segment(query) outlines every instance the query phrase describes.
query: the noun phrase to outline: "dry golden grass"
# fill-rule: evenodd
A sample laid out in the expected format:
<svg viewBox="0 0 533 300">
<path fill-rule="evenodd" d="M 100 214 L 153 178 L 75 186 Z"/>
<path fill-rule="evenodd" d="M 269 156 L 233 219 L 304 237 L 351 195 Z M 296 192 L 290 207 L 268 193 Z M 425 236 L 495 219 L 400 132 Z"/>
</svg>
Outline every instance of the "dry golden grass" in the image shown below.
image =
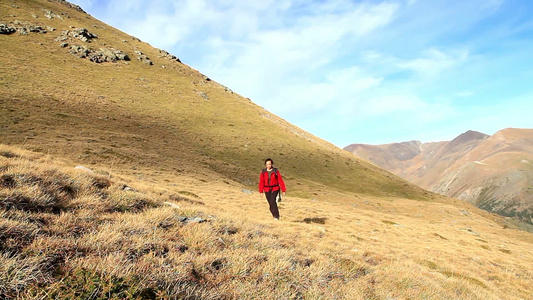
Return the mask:
<svg viewBox="0 0 533 300">
<path fill-rule="evenodd" d="M 353 197 L 337 193 L 309 199 L 288 196 L 281 204 L 282 221 L 272 220 L 265 200 L 257 193 L 244 193 L 236 186 L 221 182 L 208 183 L 186 176 L 170 181 L 181 183 L 177 187 L 154 176 L 150 182 L 95 169 L 95 174 L 74 169 L 75 164 L 8 146 L 0 146 L 0 175 L 9 185 L 0 189 L 1 217 L 0 294 L 7 298 L 38 299 L 59 298 L 248 299 L 527 299 L 532 292 L 533 272 L 532 236 L 528 233 L 504 228 L 502 219 L 462 203 L 432 202 L 393 198 Z M 5 199 L 13 195 L 50 199 L 57 209 L 50 209 L 37 200 L 23 207 L 12 200 L 7 207 Z M 181 222 L 185 218 L 201 217 L 207 221 L 201 223 Z M 72 196 L 62 193 L 66 186 L 70 186 Z M 136 191 L 123 191 L 125 185 Z M 176 203 L 179 209 L 163 203 Z"/>
</svg>

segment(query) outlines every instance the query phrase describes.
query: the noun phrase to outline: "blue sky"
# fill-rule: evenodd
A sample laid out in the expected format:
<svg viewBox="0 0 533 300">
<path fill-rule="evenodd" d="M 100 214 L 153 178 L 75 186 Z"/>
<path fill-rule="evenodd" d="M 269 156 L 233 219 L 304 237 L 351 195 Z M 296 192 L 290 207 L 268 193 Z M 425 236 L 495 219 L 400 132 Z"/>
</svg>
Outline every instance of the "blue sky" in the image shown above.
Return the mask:
<svg viewBox="0 0 533 300">
<path fill-rule="evenodd" d="M 533 0 L 430 0 L 353 1 L 345 0 L 317 1 L 290 0 L 280 1 L 217 0 L 187 0 L 183 1 L 149 0 L 120 1 L 116 0 L 71 0 L 93 16 L 158 48 L 164 49 L 180 58 L 183 62 L 301 128 L 341 147 L 354 143 L 378 144 L 414 140 L 425 142 L 449 140 L 470 129 L 489 134 L 508 127 L 533 128 Z"/>
</svg>

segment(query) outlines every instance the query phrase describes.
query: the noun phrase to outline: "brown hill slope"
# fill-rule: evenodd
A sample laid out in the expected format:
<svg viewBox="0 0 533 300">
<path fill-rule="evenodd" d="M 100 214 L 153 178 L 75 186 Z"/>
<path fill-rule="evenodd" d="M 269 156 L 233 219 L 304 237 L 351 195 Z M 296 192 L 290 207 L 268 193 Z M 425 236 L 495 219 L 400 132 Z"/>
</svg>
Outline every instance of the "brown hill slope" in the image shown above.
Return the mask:
<svg viewBox="0 0 533 300">
<path fill-rule="evenodd" d="M 419 153 L 406 160 L 395 159 L 395 154 L 382 150 L 396 151 L 387 145 L 364 147 L 375 151 L 357 151 L 362 146 L 352 145 L 345 150 L 356 149 L 354 153 L 373 162 L 410 181 L 432 191 L 471 202 L 481 208 L 506 216 L 513 216 L 529 223 L 533 223 L 533 129 L 503 129 L 491 136 L 472 131 L 465 132 L 450 142 L 420 144 Z M 387 164 L 383 164 L 382 160 L 387 160 Z"/>
<path fill-rule="evenodd" d="M 266 157 L 272 157 L 283 171 L 294 195 L 313 197 L 328 189 L 364 194 L 402 196 L 421 199 L 426 198 L 424 191 L 301 130 L 180 62 L 173 56 L 115 29 L 68 5 L 63 1 L 4 1 L 0 2 L 0 22 L 17 31 L 10 34 L 0 34 L 0 87 L 0 125 L 2 129 L 1 143 L 21 145 L 33 150 L 76 158 L 87 164 L 110 164 L 131 172 L 144 173 L 137 170 L 149 169 L 167 173 L 196 174 L 204 180 L 234 180 L 252 187 L 257 180 L 257 173 Z"/>
</svg>

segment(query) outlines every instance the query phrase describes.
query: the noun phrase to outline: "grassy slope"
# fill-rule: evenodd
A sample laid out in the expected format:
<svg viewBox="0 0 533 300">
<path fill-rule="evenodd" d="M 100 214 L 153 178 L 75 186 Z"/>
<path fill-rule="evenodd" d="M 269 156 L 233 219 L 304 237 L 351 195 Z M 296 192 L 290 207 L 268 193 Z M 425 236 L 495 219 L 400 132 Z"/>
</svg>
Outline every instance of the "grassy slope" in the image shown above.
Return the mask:
<svg viewBox="0 0 533 300">
<path fill-rule="evenodd" d="M 299 195 L 311 197 L 327 188 L 372 195 L 391 195 L 423 199 L 424 191 L 309 134 L 275 116 L 247 99 L 235 94 L 183 64 L 161 57 L 158 50 L 102 23 L 87 15 L 54 2 L 32 1 L 17 2 L 18 8 L 13 8 L 10 1 L 2 1 L 1 20 L 6 23 L 17 20 L 31 24 L 55 27 L 56 31 L 44 34 L 34 33 L 27 35 L 0 35 L 2 46 L 0 51 L 2 99 L 0 124 L 6 133 L 0 142 L 11 144 L 23 144 L 32 149 L 83 159 L 90 163 L 108 163 L 112 161 L 125 166 L 144 166 L 172 171 L 208 173 L 213 171 L 244 184 L 254 185 L 264 158 L 272 156 L 286 176 L 292 191 Z M 97 34 L 98 38 L 87 44 L 73 38 L 70 43 L 88 46 L 97 49 L 106 45 L 126 52 L 132 59 L 127 65 L 123 62 L 97 64 L 70 54 L 66 48 L 61 48 L 55 38 L 70 26 L 88 28 L 90 32 Z M 42 6 L 57 13 L 66 12 L 71 18 L 49 20 L 43 17 Z M 152 67 L 136 60 L 135 49 L 144 52 L 155 63 Z"/>
<path fill-rule="evenodd" d="M 367 197 L 342 199 L 342 195 L 332 193 L 327 201 L 291 197 L 281 205 L 282 221 L 271 221 L 263 199 L 256 194 L 242 193 L 222 182 L 204 183 L 181 181 L 179 190 L 98 169 L 92 174 L 74 169 L 71 161 L 0 145 L 0 176 L 2 185 L 0 209 L 0 297 L 29 299 L 74 298 L 105 298 L 270 299 L 527 299 L 531 294 L 533 256 L 530 250 L 533 240 L 531 234 L 507 228 L 503 220 L 459 201 L 453 204 Z M 180 217 L 203 217 L 207 223 L 181 223 Z M 179 208 L 164 205 L 165 201 L 177 204 Z M 123 191 L 124 183 L 136 191 Z"/>
</svg>

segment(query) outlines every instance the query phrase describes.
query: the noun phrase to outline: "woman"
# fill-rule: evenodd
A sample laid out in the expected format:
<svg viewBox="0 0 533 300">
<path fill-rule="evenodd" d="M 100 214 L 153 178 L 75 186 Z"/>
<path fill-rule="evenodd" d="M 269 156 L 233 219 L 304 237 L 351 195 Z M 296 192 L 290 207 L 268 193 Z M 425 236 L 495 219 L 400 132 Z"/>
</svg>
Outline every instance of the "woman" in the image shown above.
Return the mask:
<svg viewBox="0 0 533 300">
<path fill-rule="evenodd" d="M 265 160 L 265 169 L 263 169 L 260 175 L 259 186 L 259 191 L 261 194 L 264 192 L 270 207 L 270 211 L 275 220 L 279 220 L 280 217 L 276 199 L 281 188 L 283 196 L 285 196 L 286 188 L 283 180 L 281 175 L 277 169 L 273 167 L 273 160 L 269 158 Z"/>
</svg>

